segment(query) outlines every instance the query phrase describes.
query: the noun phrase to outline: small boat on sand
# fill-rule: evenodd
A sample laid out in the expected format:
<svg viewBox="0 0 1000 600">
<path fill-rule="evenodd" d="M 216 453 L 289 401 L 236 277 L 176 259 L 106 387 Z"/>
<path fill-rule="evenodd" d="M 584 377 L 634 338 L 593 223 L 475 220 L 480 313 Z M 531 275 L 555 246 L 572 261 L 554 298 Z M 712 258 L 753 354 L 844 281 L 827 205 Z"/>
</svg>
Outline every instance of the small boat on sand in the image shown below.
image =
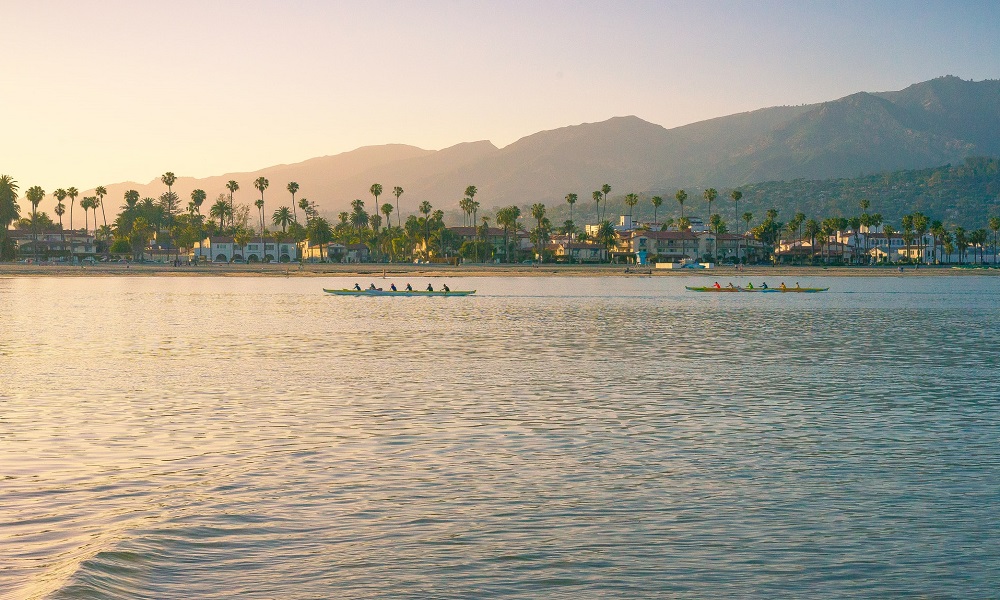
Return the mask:
<svg viewBox="0 0 1000 600">
<path fill-rule="evenodd" d="M 789 287 L 783 288 L 759 288 L 727 287 L 717 288 L 713 286 L 705 286 L 699 287 L 685 286 L 687 290 L 698 292 L 737 292 L 760 293 L 813 293 L 827 291 L 829 287 L 821 288 L 807 288 L 797 287 L 793 288 Z"/>
<path fill-rule="evenodd" d="M 324 288 L 324 292 L 334 295 L 351 296 L 404 296 L 408 297 L 415 296 L 469 296 L 475 294 L 477 290 L 451 290 L 447 291 L 441 290 L 430 291 L 410 290 L 400 290 L 364 289 L 360 290 L 352 289 L 330 289 Z"/>
</svg>

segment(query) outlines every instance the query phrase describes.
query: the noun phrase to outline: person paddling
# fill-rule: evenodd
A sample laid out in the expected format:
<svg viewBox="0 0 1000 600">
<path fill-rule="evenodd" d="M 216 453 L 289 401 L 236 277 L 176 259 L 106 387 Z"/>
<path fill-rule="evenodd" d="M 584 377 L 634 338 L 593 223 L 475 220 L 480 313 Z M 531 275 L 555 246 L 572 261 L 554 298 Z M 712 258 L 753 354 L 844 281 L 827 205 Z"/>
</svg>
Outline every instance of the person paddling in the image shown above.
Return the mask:
<svg viewBox="0 0 1000 600">
<path fill-rule="evenodd" d="M 433 285 L 429 283 L 426 289 L 426 291 L 431 292 L 435 291 L 434 290 L 432 286 Z"/>
<path fill-rule="evenodd" d="M 779 289 L 784 290 L 786 289 L 786 286 L 784 282 L 781 282 Z"/>
<path fill-rule="evenodd" d="M 407 283 L 405 289 L 407 291 L 413 291 L 411 284 Z"/>
<path fill-rule="evenodd" d="M 357 283 L 355 283 L 354 288 L 357 291 L 361 291 L 360 285 Z"/>
<path fill-rule="evenodd" d="M 721 289 L 721 285 L 716 281 L 713 286 L 716 289 Z"/>
<path fill-rule="evenodd" d="M 768 286 L 766 282 L 763 282 L 762 285 L 762 289 L 768 289 Z"/>
<path fill-rule="evenodd" d="M 445 293 L 450 292 L 450 288 L 446 285 L 448 284 L 443 284 L 443 290 Z"/>
<path fill-rule="evenodd" d="M 390 290 L 394 292 L 398 291 L 394 283 L 391 283 L 390 286 Z"/>
<path fill-rule="evenodd" d="M 748 282 L 747 290 L 748 289 L 754 289 L 752 282 Z"/>
</svg>

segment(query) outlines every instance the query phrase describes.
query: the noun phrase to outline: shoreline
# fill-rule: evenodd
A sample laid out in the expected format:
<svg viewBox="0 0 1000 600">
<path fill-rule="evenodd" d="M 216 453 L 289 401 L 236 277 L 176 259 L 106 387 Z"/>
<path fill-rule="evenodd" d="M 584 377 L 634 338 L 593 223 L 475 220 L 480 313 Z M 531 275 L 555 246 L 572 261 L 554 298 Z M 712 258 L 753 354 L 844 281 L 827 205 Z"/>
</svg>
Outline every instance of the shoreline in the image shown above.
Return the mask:
<svg viewBox="0 0 1000 600">
<path fill-rule="evenodd" d="M 467 264 L 458 266 L 399 263 L 379 264 L 344 264 L 334 263 L 241 265 L 237 264 L 215 264 L 177 267 L 158 264 L 101 264 L 84 266 L 2 263 L 0 267 L 0 278 L 29 277 L 174 277 L 205 276 L 228 277 L 305 277 L 376 276 L 465 277 L 678 277 L 731 278 L 847 277 L 954 276 L 1000 276 L 1000 268 L 955 268 L 951 265 L 929 266 L 905 266 L 901 273 L 896 266 L 747 266 L 741 272 L 730 266 L 722 266 L 711 269 L 660 269 L 645 267 L 638 268 L 622 265 L 563 265 L 555 264 L 523 265 Z"/>
</svg>

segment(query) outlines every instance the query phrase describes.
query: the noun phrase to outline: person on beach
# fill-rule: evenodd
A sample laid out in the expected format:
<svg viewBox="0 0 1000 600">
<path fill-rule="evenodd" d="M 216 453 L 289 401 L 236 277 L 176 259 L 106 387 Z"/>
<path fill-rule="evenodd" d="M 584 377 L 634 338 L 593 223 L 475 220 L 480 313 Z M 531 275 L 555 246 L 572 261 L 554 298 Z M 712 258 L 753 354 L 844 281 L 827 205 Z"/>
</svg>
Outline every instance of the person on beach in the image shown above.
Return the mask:
<svg viewBox="0 0 1000 600">
<path fill-rule="evenodd" d="M 447 293 L 448 292 L 450 292 L 450 288 L 446 285 L 448 284 L 443 284 L 443 291 Z"/>
<path fill-rule="evenodd" d="M 713 286 L 716 289 L 721 289 L 721 285 L 716 281 Z"/>
<path fill-rule="evenodd" d="M 431 292 L 435 291 L 434 290 L 432 286 L 433 285 L 429 283 L 426 289 L 426 291 Z"/>
<path fill-rule="evenodd" d="M 413 291 L 411 284 L 407 283 L 405 289 L 407 291 Z"/>
</svg>

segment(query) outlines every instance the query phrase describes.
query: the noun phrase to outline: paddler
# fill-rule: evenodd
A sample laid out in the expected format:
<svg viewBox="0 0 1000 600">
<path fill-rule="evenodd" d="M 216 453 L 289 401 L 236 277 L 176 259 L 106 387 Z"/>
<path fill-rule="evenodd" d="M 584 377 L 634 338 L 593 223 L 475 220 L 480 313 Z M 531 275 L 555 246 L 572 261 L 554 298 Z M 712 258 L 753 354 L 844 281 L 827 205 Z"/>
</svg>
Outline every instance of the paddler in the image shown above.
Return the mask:
<svg viewBox="0 0 1000 600">
<path fill-rule="evenodd" d="M 435 291 L 434 290 L 432 286 L 433 285 L 429 283 L 426 289 L 426 291 L 431 292 Z"/>
<path fill-rule="evenodd" d="M 443 290 L 445 293 L 450 292 L 450 288 L 446 285 L 448 284 L 443 284 Z"/>
<path fill-rule="evenodd" d="M 784 290 L 786 289 L 786 286 L 784 282 L 781 282 L 779 289 Z"/>
<path fill-rule="evenodd" d="M 718 281 L 716 281 L 713 286 L 716 289 L 721 289 L 721 286 Z"/>
</svg>

